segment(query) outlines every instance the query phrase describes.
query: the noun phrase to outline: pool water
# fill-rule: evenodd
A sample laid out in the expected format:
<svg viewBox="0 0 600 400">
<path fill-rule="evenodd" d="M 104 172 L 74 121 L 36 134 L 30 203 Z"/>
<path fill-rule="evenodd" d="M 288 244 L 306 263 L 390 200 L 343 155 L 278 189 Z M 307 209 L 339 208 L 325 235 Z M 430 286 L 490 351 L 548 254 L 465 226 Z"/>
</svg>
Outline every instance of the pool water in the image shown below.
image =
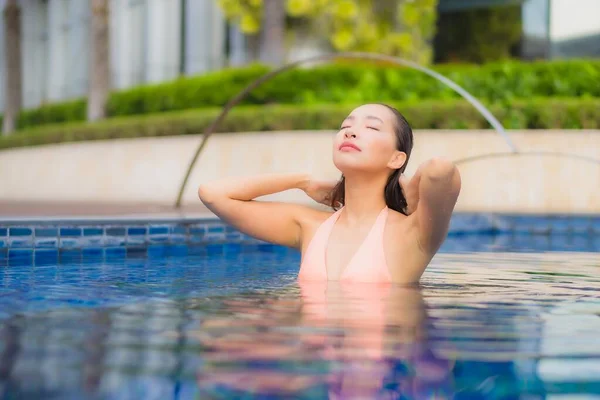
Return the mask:
<svg viewBox="0 0 600 400">
<path fill-rule="evenodd" d="M 300 258 L 297 252 L 270 245 L 223 244 L 202 247 L 202 251 L 151 256 L 146 253 L 124 257 L 78 257 L 18 266 L 5 264 L 0 269 L 0 399 L 228 399 L 232 398 L 293 399 L 538 399 L 574 395 L 600 396 L 600 254 L 594 251 L 597 239 L 547 238 L 540 246 L 560 242 L 558 251 L 540 251 L 528 240 L 510 239 L 490 245 L 488 236 L 451 237 L 424 274 L 420 288 L 382 285 L 299 284 L 296 280 Z M 456 251 L 461 243 L 484 242 L 479 252 Z"/>
</svg>

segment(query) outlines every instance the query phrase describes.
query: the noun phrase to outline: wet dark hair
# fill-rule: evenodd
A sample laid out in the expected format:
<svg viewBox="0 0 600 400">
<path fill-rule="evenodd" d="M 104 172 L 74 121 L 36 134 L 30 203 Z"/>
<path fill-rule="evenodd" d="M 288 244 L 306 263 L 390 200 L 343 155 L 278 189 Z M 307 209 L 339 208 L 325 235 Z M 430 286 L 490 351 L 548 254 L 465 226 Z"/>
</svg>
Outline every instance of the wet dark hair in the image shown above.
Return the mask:
<svg viewBox="0 0 600 400">
<path fill-rule="evenodd" d="M 405 170 L 408 163 L 413 146 L 413 133 L 409 123 L 403 115 L 395 108 L 386 104 L 376 103 L 385 107 L 393 113 L 395 117 L 394 129 L 396 136 L 396 146 L 398 150 L 406 154 L 406 160 L 402 167 L 394 171 L 389 177 L 385 186 L 384 193 L 385 200 L 387 207 L 403 214 L 407 216 L 407 202 L 399 183 L 399 177 Z M 345 204 L 345 178 L 343 174 L 339 181 L 334 188 L 330 197 L 330 204 L 333 209 L 336 210 Z"/>
</svg>

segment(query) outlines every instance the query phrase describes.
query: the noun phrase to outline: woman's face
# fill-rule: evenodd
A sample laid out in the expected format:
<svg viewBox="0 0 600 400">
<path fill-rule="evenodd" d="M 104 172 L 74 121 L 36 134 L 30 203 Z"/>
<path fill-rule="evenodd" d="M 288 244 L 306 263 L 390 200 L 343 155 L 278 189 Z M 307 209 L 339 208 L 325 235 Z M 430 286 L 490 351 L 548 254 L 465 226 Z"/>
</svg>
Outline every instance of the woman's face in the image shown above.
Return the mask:
<svg viewBox="0 0 600 400">
<path fill-rule="evenodd" d="M 405 154 L 397 150 L 397 141 L 395 131 L 395 117 L 392 111 L 385 106 L 374 104 L 368 104 L 359 107 L 352 111 L 343 121 L 339 131 L 335 137 L 333 145 L 333 160 L 335 165 L 343 174 L 351 171 L 374 172 L 400 168 L 405 159 Z"/>
</svg>

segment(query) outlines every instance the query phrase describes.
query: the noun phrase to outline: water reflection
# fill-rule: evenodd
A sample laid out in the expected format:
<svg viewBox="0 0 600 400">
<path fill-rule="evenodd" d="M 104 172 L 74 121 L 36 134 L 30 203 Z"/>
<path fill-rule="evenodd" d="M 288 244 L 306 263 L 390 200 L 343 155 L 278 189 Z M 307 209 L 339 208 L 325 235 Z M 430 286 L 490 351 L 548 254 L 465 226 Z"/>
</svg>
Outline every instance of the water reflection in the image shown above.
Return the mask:
<svg viewBox="0 0 600 400">
<path fill-rule="evenodd" d="M 390 398 L 420 398 L 436 393 L 436 398 L 447 398 L 451 392 L 451 376 L 452 362 L 437 356 L 431 351 L 427 339 L 427 313 L 420 288 L 389 285 L 356 285 L 301 283 L 297 289 L 300 296 L 263 299 L 259 302 L 227 301 L 224 317 L 205 320 L 196 335 L 207 351 L 207 366 L 199 372 L 198 383 L 205 389 L 222 390 L 226 387 L 236 392 L 288 395 L 311 391 L 333 399 L 355 396 L 359 398 Z"/>
<path fill-rule="evenodd" d="M 550 395 L 600 395 L 600 273 L 600 257 L 597 253 L 531 254 L 480 254 L 437 255 L 424 277 L 422 288 L 385 285 L 296 284 L 294 278 L 298 263 L 287 255 L 271 256 L 271 264 L 248 261 L 243 268 L 228 267 L 233 280 L 248 282 L 255 277 L 264 276 L 249 287 L 227 292 L 218 285 L 221 294 L 198 292 L 198 285 L 206 282 L 214 264 L 206 263 L 206 268 L 177 262 L 139 265 L 138 274 L 153 277 L 151 281 L 138 285 L 135 300 L 112 307 L 77 307 L 77 296 L 71 295 L 74 306 L 27 312 L 15 312 L 0 322 L 0 399 L 77 398 L 108 399 L 218 399 L 230 398 L 383 399 L 473 399 L 521 398 L 540 399 Z M 103 267 L 107 283 L 118 279 L 124 268 L 111 266 Z M 47 287 L 47 299 L 64 298 L 62 283 L 55 290 Z M 185 274 L 184 282 L 162 278 L 165 267 L 173 277 Z M 86 288 L 99 289 L 99 281 L 85 280 Z M 75 267 L 56 266 L 56 274 L 67 268 L 75 275 Z M 40 296 L 33 290 L 27 296 Z"/>
</svg>

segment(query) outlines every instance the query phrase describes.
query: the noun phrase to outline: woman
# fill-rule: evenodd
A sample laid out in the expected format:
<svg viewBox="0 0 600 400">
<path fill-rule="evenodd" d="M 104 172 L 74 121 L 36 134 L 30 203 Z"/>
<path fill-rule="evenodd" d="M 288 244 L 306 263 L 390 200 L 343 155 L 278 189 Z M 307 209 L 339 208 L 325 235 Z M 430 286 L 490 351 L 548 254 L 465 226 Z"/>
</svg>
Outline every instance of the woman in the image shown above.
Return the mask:
<svg viewBox="0 0 600 400">
<path fill-rule="evenodd" d="M 394 108 L 380 104 L 368 104 L 356 108 L 343 122 L 333 142 L 333 162 L 343 175 L 338 183 L 314 181 L 308 176 L 299 174 L 273 175 L 227 180 L 199 186 L 199 197 L 208 208 L 223 220 L 249 235 L 265 241 L 299 249 L 303 255 L 298 279 L 308 281 L 333 281 L 411 284 L 417 282 L 446 237 L 452 212 L 460 191 L 460 174 L 451 162 L 439 159 L 429 160 L 420 166 L 410 181 L 403 176 L 413 145 L 412 130 L 405 118 Z M 252 201 L 258 197 L 290 189 L 300 189 L 316 201 L 330 204 L 336 212 L 332 213 L 294 204 Z"/>
</svg>

